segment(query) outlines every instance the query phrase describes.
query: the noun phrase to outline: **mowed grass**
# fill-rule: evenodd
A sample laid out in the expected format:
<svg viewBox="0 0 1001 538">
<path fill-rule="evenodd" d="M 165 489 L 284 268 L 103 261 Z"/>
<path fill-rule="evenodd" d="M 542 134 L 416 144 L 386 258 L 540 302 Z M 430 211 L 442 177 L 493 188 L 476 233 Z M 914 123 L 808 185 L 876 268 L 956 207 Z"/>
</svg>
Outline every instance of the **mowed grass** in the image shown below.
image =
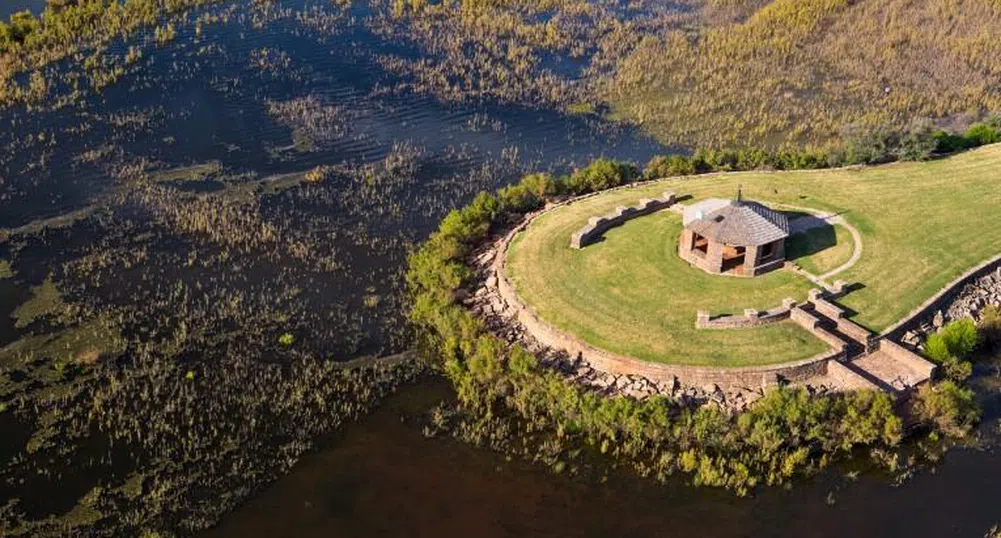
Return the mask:
<svg viewBox="0 0 1001 538">
<path fill-rule="evenodd" d="M 819 276 L 835 269 L 848 262 L 853 254 L 854 244 L 851 234 L 844 226 L 836 225 L 811 229 L 804 233 L 792 235 L 787 241 L 786 246 L 787 259 L 793 261 L 805 270 L 815 275 Z"/>
<path fill-rule="evenodd" d="M 810 286 L 807 280 L 785 271 L 774 272 L 753 280 L 711 275 L 690 266 L 677 255 L 677 243 L 681 230 L 681 216 L 666 210 L 634 220 L 605 233 L 604 240 L 578 251 L 569 247 L 570 235 L 593 215 L 605 213 L 620 203 L 635 203 L 640 197 L 636 191 L 609 193 L 562 208 L 539 218 L 516 239 L 510 250 L 508 273 L 520 295 L 548 322 L 572 333 L 600 348 L 650 361 L 723 367 L 763 365 L 806 358 L 823 351 L 826 347 L 809 333 L 789 322 L 748 330 L 713 331 L 695 330 L 696 310 L 704 309 L 714 313 L 742 313 L 745 308 L 765 309 L 779 305 L 785 297 L 804 298 Z"/>
<path fill-rule="evenodd" d="M 745 307 L 765 308 L 775 305 L 785 296 L 802 297 L 808 284 L 783 271 L 746 281 L 707 275 L 687 266 L 675 255 L 680 218 L 668 211 L 637 219 L 607 233 L 604 241 L 578 252 L 569 248 L 569 236 L 591 216 L 671 190 L 697 198 L 733 196 L 740 184 L 746 198 L 838 212 L 862 234 L 862 259 L 837 277 L 863 286 L 840 300 L 856 321 L 878 332 L 890 326 L 971 267 L 1001 253 L 1001 145 L 992 145 L 941 160 L 851 169 L 816 171 L 731 173 L 671 179 L 636 188 L 611 192 L 553 211 L 534 222 L 518 239 L 510 251 L 509 274 L 524 299 L 549 323 L 577 334 L 596 346 L 650 360 L 690 364 L 732 365 L 765 364 L 807 357 L 816 351 L 816 342 L 790 324 L 722 333 L 694 330 L 695 310 L 740 312 Z"/>
</svg>

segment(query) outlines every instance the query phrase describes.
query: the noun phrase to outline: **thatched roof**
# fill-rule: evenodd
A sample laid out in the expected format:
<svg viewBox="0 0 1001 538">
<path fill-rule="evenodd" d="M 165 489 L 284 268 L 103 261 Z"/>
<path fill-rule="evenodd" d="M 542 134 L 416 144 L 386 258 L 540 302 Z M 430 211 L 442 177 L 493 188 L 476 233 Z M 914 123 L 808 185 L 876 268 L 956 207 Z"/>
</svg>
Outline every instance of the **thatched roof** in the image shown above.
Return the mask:
<svg viewBox="0 0 1001 538">
<path fill-rule="evenodd" d="M 789 237 L 789 226 L 787 216 L 756 202 L 739 200 L 710 199 L 687 207 L 684 214 L 684 223 L 685 227 L 706 238 L 726 245 L 739 246 L 756 246 L 770 243 Z"/>
</svg>

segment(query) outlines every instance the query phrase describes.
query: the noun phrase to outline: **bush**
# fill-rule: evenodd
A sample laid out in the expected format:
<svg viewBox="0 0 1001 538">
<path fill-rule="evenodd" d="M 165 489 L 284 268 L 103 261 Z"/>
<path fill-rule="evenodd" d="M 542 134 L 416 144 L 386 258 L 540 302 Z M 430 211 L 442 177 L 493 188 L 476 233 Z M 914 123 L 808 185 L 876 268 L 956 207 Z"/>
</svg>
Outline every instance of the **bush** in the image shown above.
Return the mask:
<svg viewBox="0 0 1001 538">
<path fill-rule="evenodd" d="M 1001 351 L 1001 308 L 992 305 L 985 308 L 981 313 L 981 319 L 978 325 L 978 329 L 981 335 L 984 344 L 990 351 Z"/>
<path fill-rule="evenodd" d="M 679 155 L 673 155 L 669 156 L 654 156 L 648 163 L 644 169 L 643 176 L 646 179 L 655 179 L 667 177 L 690 175 L 695 173 L 696 171 L 693 161 L 686 157 Z"/>
<path fill-rule="evenodd" d="M 952 356 L 948 356 L 940 363 L 941 367 L 939 372 L 942 378 L 950 380 L 960 384 L 972 375 L 973 365 L 968 361 L 962 360 Z"/>
<path fill-rule="evenodd" d="M 505 186 L 499 190 L 497 196 L 501 211 L 512 213 L 524 213 L 537 208 L 543 203 L 543 199 L 540 198 L 528 188 L 521 184 Z"/>
<path fill-rule="evenodd" d="M 566 190 L 572 194 L 576 195 L 599 191 L 622 185 L 632 180 L 636 175 L 635 167 L 629 164 L 618 163 L 612 160 L 602 158 L 594 161 L 585 168 L 577 170 L 565 180 Z"/>
<path fill-rule="evenodd" d="M 941 364 L 950 357 L 960 360 L 968 359 L 977 346 L 980 338 L 976 325 L 972 319 L 963 319 L 948 323 L 935 334 L 929 337 L 925 347 L 926 354 L 933 360 Z"/>
<path fill-rule="evenodd" d="M 905 161 L 916 161 L 930 159 L 937 149 L 937 130 L 928 122 L 916 122 L 902 132 L 895 142 L 894 155 L 897 159 Z"/>
<path fill-rule="evenodd" d="M 968 128 L 964 135 L 966 142 L 966 147 L 974 147 L 1001 142 L 1001 126 L 998 125 L 998 120 L 996 119 L 990 123 L 975 123 Z"/>
<path fill-rule="evenodd" d="M 884 127 L 869 128 L 851 125 L 845 128 L 843 135 L 844 145 L 844 164 L 850 165 L 861 164 L 876 164 L 889 162 L 894 160 L 895 133 L 888 128 Z"/>
<path fill-rule="evenodd" d="M 944 381 L 934 385 L 926 384 L 919 389 L 915 401 L 915 411 L 918 417 L 928 425 L 947 435 L 958 438 L 966 436 L 979 419 L 981 411 L 972 390 L 961 387 L 951 381 Z"/>
<path fill-rule="evenodd" d="M 557 194 L 558 190 L 558 184 L 549 173 L 535 173 L 527 175 L 520 180 L 520 185 L 536 196 L 538 199 L 543 200 L 547 197 Z"/>
</svg>

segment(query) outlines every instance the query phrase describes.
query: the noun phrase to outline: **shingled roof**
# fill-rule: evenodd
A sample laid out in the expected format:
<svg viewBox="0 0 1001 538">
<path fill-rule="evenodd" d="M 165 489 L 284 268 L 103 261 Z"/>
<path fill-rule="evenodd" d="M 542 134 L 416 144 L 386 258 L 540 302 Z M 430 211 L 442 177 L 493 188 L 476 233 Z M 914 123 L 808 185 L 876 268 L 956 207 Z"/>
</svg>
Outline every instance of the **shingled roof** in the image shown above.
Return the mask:
<svg viewBox="0 0 1001 538">
<path fill-rule="evenodd" d="M 789 224 L 786 216 L 757 202 L 738 200 L 709 199 L 686 208 L 684 219 L 685 227 L 704 237 L 722 244 L 736 246 L 756 246 L 770 243 L 789 237 Z"/>
</svg>

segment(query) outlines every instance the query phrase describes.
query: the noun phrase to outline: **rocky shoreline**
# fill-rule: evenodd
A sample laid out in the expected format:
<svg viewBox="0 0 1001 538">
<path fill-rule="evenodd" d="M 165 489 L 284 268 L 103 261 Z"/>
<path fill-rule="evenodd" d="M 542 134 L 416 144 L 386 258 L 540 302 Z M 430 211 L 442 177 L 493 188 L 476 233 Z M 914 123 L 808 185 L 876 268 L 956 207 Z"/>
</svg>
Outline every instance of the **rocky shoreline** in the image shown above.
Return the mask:
<svg viewBox="0 0 1001 538">
<path fill-rule="evenodd" d="M 983 311 L 988 306 L 994 306 L 1001 307 L 1001 262 L 991 270 L 963 286 L 946 299 L 941 307 L 918 318 L 910 324 L 909 328 L 903 335 L 901 339 L 903 344 L 914 349 L 923 349 L 927 337 L 935 332 L 947 323 L 960 319 L 969 318 L 979 321 Z"/>
</svg>

